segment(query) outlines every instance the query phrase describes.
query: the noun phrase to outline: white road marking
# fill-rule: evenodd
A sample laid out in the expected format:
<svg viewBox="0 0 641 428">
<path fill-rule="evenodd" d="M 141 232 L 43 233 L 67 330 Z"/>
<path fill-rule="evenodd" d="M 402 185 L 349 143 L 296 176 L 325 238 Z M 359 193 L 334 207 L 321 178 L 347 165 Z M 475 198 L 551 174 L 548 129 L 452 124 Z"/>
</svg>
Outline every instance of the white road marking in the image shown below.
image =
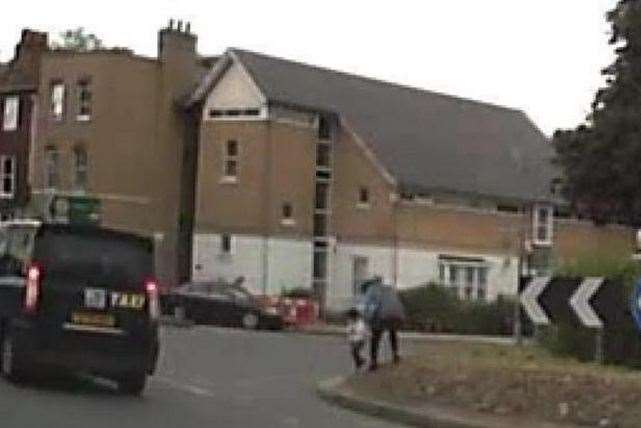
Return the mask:
<svg viewBox="0 0 641 428">
<path fill-rule="evenodd" d="M 207 397 L 212 398 L 216 397 L 215 393 L 209 390 L 193 384 L 178 382 L 172 379 L 166 377 L 158 376 L 154 376 L 151 381 L 159 382 L 178 390 L 189 393 L 194 395 Z"/>
</svg>

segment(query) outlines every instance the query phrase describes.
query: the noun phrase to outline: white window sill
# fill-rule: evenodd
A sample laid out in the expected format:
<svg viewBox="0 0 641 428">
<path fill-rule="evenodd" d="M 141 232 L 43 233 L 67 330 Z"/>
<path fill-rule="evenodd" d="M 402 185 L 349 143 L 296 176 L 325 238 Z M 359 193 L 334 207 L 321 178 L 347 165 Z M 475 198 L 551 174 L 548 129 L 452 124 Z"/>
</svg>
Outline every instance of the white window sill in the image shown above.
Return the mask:
<svg viewBox="0 0 641 428">
<path fill-rule="evenodd" d="M 0 199 L 12 199 L 16 196 L 13 194 L 4 194 L 0 193 Z"/>
<path fill-rule="evenodd" d="M 219 182 L 221 184 L 237 184 L 238 182 L 238 178 L 236 177 L 226 176 L 222 178 L 221 178 Z"/>
<path fill-rule="evenodd" d="M 19 129 L 16 127 L 12 127 L 14 128 L 8 127 L 10 128 L 3 128 L 2 131 L 5 132 L 9 133 L 10 132 L 15 132 Z"/>
<path fill-rule="evenodd" d="M 90 115 L 78 115 L 76 118 L 77 121 L 80 122 L 90 122 L 92 118 Z"/>
<path fill-rule="evenodd" d="M 296 225 L 296 221 L 293 219 L 282 219 L 281 221 L 281 225 L 284 226 L 288 227 L 292 227 Z"/>
<path fill-rule="evenodd" d="M 367 203 L 357 203 L 356 206 L 357 209 L 364 210 L 368 210 L 371 208 L 371 204 Z"/>
<path fill-rule="evenodd" d="M 553 242 L 551 240 L 547 241 L 534 240 L 533 242 L 533 246 L 536 248 L 540 248 L 551 247 L 553 246 Z"/>
</svg>

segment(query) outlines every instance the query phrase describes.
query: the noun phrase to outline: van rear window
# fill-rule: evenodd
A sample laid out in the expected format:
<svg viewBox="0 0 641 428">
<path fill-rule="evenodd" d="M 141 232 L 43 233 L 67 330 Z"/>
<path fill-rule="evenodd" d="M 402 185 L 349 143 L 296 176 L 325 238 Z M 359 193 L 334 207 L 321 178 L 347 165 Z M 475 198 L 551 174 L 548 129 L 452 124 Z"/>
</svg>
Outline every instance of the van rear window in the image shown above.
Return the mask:
<svg viewBox="0 0 641 428">
<path fill-rule="evenodd" d="M 104 233 L 76 233 L 65 231 L 45 230 L 37 237 L 34 252 L 34 260 L 41 264 L 46 275 L 58 277 L 83 278 L 99 281 L 105 285 L 116 283 L 121 286 L 138 286 L 153 274 L 153 253 L 150 246 L 142 240 L 124 238 L 117 234 L 111 235 Z"/>
</svg>

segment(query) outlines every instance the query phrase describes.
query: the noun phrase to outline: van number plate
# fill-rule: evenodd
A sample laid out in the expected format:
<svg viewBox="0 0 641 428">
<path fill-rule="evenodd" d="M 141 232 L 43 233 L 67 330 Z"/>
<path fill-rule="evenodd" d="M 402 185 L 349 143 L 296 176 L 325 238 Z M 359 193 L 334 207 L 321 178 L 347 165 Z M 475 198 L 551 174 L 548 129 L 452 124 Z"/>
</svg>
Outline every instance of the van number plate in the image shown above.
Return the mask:
<svg viewBox="0 0 641 428">
<path fill-rule="evenodd" d="M 97 309 L 101 310 L 106 308 L 107 297 L 105 289 L 100 289 L 86 288 L 84 291 L 84 305 L 86 308 Z"/>
</svg>

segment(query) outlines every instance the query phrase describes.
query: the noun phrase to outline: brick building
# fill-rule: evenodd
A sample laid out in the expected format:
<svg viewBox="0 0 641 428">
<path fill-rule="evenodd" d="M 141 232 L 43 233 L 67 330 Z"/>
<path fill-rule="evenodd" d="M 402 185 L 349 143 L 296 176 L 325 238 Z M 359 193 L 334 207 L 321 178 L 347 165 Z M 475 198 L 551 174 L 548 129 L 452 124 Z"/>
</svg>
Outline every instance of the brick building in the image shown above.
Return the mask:
<svg viewBox="0 0 641 428">
<path fill-rule="evenodd" d="M 556 174 L 551 165 L 552 147 L 535 125 L 520 111 L 369 79 L 232 48 L 223 55 L 192 96 L 187 106 L 201 118 L 194 232 L 193 276 L 198 279 L 244 276 L 254 292 L 272 294 L 288 288 L 312 286 L 331 308 L 341 308 L 351 300 L 360 281 L 376 274 L 403 288 L 435 281 L 451 286 L 462 298 L 494 300 L 499 294 L 515 294 L 521 260 L 529 260 L 530 268 L 547 270 L 557 261 L 603 243 L 631 252 L 632 234 L 623 228 L 596 228 L 573 219 L 555 219 L 555 197 L 550 186 Z M 574 244 L 581 235 L 583 247 Z"/>
<path fill-rule="evenodd" d="M 154 237 L 157 242 L 157 274 L 166 285 L 188 278 L 190 265 L 193 177 L 195 154 L 190 148 L 190 119 L 177 104 L 192 91 L 215 58 L 201 58 L 196 51 L 196 38 L 187 26 L 172 24 L 158 33 L 158 53 L 156 58 L 143 57 L 125 49 L 103 49 L 84 51 L 54 49 L 42 53 L 38 97 L 39 115 L 31 175 L 35 200 L 45 207 L 55 195 L 84 198 L 98 201 L 100 221 L 105 226 Z"/>
<path fill-rule="evenodd" d="M 16 47 L 13 59 L 8 64 L 0 64 L 0 216 L 3 220 L 22 215 L 29 198 L 29 188 L 28 175 L 30 151 L 34 143 L 36 120 L 36 97 L 41 55 L 47 48 L 47 35 L 24 29 L 19 43 Z"/>
<path fill-rule="evenodd" d="M 103 225 L 157 238 L 157 268 L 160 278 L 170 285 L 190 278 L 201 279 L 246 277 L 246 285 L 255 292 L 271 294 L 296 287 L 313 288 L 331 308 L 341 308 L 351 300 L 359 281 L 377 274 L 403 288 L 436 281 L 453 288 L 462 298 L 494 300 L 499 294 L 514 294 L 522 259 L 540 271 L 589 249 L 606 247 L 623 253 L 632 251 L 633 232 L 616 226 L 602 228 L 559 214 L 550 183 L 556 175 L 549 161 L 552 154 L 548 141 L 521 111 L 378 81 L 231 48 L 218 57 L 199 56 L 190 27 L 172 23 L 158 34 L 158 57 L 146 58 L 125 49 L 102 49 L 91 51 L 40 50 L 31 71 L 37 76 L 27 89 L 37 113 L 26 167 L 17 171 L 30 179 L 33 205 L 44 204 L 56 195 L 85 197 L 97 201 Z"/>
</svg>

